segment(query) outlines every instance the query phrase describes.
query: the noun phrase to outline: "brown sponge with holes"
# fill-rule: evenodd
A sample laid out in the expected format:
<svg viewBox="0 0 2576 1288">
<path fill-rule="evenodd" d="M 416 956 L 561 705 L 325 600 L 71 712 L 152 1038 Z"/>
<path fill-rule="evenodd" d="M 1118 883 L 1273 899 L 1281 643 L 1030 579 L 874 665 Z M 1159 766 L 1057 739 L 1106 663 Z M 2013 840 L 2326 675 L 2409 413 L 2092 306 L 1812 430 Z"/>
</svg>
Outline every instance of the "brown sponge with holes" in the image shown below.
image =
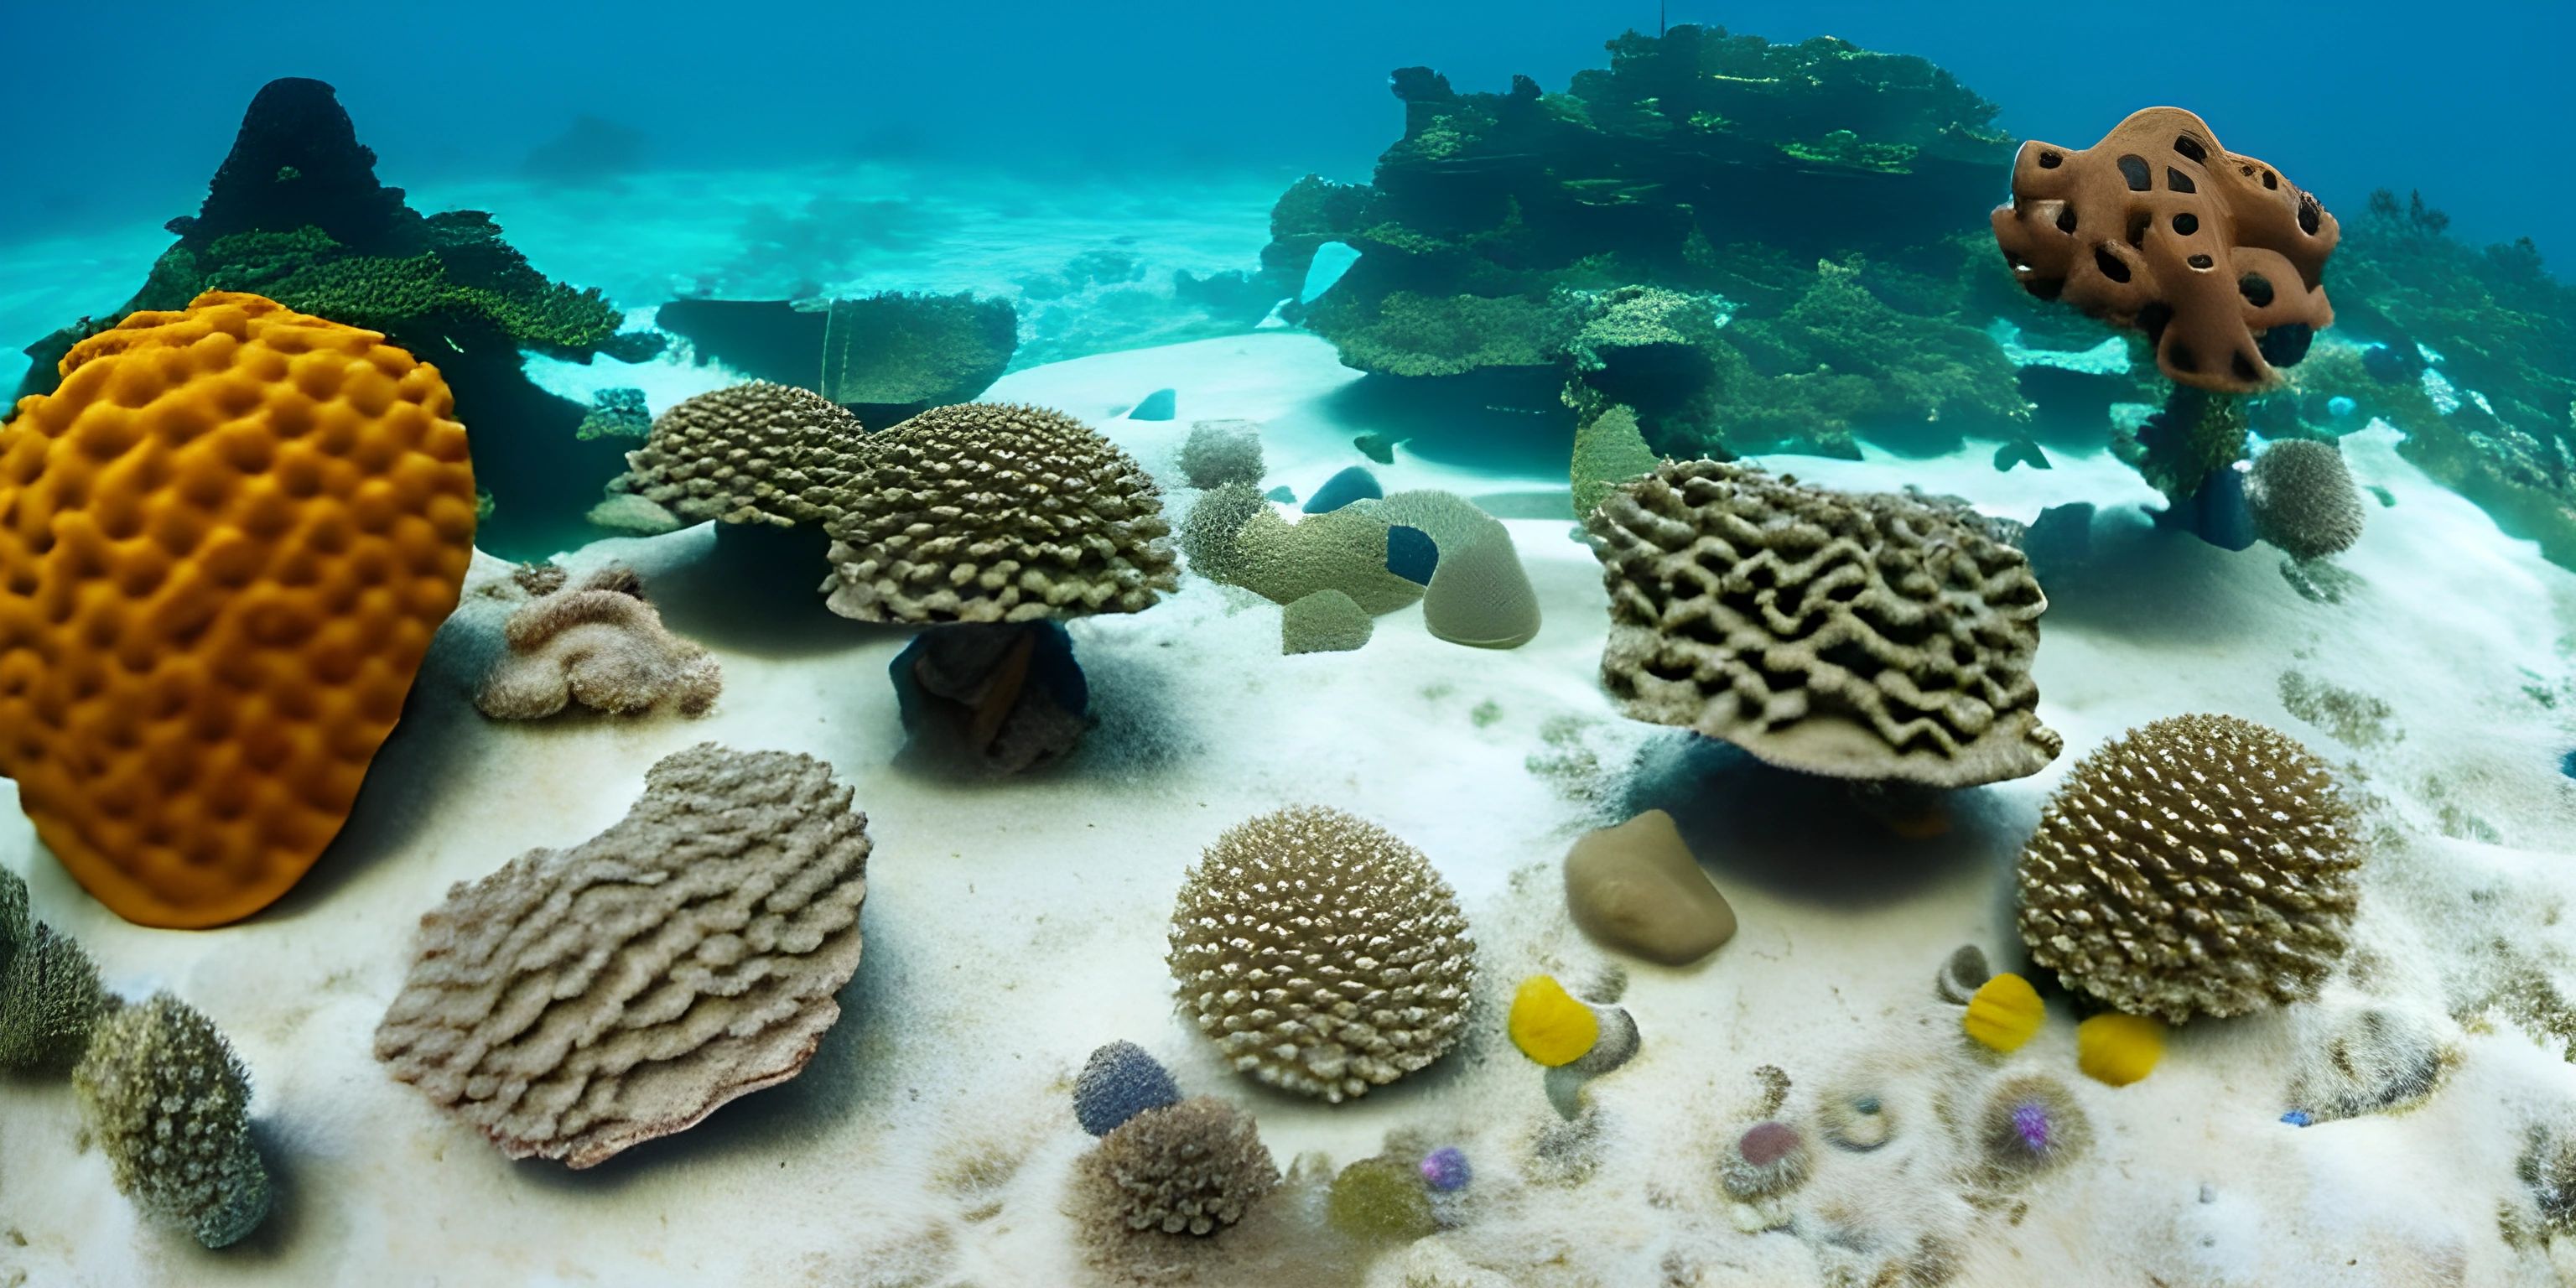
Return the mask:
<svg viewBox="0 0 2576 1288">
<path fill-rule="evenodd" d="M 2309 337 L 2334 319 L 2320 275 L 2340 236 L 2337 223 L 2311 195 L 2256 158 L 2225 152 L 2201 117 L 2177 108 L 2157 107 L 2135 112 L 2090 149 L 2075 150 L 2037 141 L 2026 142 L 2016 156 L 2009 203 L 1992 211 L 1991 226 L 2018 283 L 2040 299 L 2062 299 L 2094 318 L 2147 333 L 2163 374 L 2179 383 L 2214 392 L 2247 393 L 2279 383 L 2275 368 L 2303 358 Z"/>
</svg>

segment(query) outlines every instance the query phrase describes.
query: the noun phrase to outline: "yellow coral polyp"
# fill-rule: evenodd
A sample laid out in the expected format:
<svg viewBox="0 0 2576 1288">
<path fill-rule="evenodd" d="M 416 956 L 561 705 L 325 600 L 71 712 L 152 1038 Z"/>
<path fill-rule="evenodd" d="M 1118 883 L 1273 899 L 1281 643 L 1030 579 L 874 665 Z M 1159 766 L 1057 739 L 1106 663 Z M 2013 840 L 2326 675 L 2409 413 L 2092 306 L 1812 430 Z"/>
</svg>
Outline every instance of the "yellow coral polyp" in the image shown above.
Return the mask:
<svg viewBox="0 0 2576 1288">
<path fill-rule="evenodd" d="M 1568 1064 L 1587 1054 L 1599 1040 L 1599 1022 L 1590 1008 L 1570 995 L 1552 976 L 1538 975 L 1524 980 L 1517 990 L 1509 1016 L 1508 1033 L 1515 1046 L 1536 1063 L 1551 1068 Z"/>
<path fill-rule="evenodd" d="M 2024 977 L 2008 972 L 1994 975 L 1971 996 L 1962 1024 L 1968 1036 L 1998 1053 L 2009 1053 L 2021 1047 L 2039 1030 L 2045 1018 L 2045 1009 L 2033 985 Z"/>
<path fill-rule="evenodd" d="M 2103 1012 L 2080 1022 L 2077 1032 L 2078 1065 L 2082 1072 L 2098 1081 L 2114 1087 L 2129 1085 L 2146 1077 L 2159 1063 L 2164 1047 L 2167 1025 L 2155 1018 Z"/>
</svg>

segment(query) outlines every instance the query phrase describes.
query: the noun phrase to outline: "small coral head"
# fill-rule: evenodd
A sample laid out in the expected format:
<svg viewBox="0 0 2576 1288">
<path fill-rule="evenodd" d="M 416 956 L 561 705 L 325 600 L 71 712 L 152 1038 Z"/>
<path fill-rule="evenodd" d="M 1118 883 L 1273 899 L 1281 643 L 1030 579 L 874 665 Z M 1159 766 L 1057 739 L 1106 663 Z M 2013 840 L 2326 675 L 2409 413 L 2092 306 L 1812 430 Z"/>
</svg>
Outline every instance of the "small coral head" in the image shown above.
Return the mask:
<svg viewBox="0 0 2576 1288">
<path fill-rule="evenodd" d="M 1432 1190 L 1446 1193 L 1463 1189 L 1471 1180 L 1472 1172 L 1467 1158 L 1462 1150 L 1454 1146 L 1445 1146 L 1432 1151 L 1422 1159 L 1419 1170 L 1425 1182 Z"/>
</svg>

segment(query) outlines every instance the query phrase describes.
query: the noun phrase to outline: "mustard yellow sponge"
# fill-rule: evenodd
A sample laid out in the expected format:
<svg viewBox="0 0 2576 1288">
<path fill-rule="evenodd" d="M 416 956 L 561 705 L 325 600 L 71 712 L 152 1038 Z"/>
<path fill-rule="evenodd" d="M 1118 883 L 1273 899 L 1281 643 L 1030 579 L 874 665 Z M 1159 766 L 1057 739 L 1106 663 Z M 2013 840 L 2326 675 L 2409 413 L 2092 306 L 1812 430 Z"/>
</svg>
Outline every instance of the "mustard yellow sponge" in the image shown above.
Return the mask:
<svg viewBox="0 0 2576 1288">
<path fill-rule="evenodd" d="M 2033 985 L 2026 978 L 2007 972 L 1994 975 L 1975 991 L 1967 1006 L 1963 1024 L 1966 1034 L 1996 1052 L 2009 1053 L 2021 1047 L 2037 1032 L 2045 1018 L 2045 1009 Z"/>
<path fill-rule="evenodd" d="M 2083 1020 L 2077 1028 L 2078 1065 L 2082 1072 L 2096 1080 L 2115 1087 L 2128 1085 L 2146 1077 L 2157 1066 L 2164 1049 L 2167 1025 L 2154 1018 L 2104 1012 Z"/>
<path fill-rule="evenodd" d="M 1555 1067 L 1567 1065 L 1588 1053 L 1599 1039 L 1600 1024 L 1590 1008 L 1570 995 L 1552 976 L 1539 975 L 1523 980 L 1517 991 L 1508 1017 L 1508 1035 L 1521 1052 L 1542 1066 Z"/>
<path fill-rule="evenodd" d="M 94 896 L 131 922 L 204 928 L 245 917 L 280 897 L 309 868 L 345 822 L 371 758 L 394 725 L 435 630 L 455 605 L 472 550 L 476 496 L 464 432 L 441 374 L 371 332 L 292 312 L 260 296 L 209 291 L 180 312 L 138 312 L 68 351 L 57 391 L 24 400 L 0 434 L 0 761 L 44 843 Z"/>
</svg>

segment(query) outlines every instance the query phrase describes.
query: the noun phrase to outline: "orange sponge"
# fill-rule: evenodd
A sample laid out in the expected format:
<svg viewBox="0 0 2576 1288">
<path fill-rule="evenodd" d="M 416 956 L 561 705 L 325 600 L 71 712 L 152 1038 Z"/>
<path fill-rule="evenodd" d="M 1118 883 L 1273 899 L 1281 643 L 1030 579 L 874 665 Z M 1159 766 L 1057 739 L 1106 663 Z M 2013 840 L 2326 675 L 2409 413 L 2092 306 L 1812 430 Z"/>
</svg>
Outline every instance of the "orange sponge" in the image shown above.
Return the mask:
<svg viewBox="0 0 2576 1288">
<path fill-rule="evenodd" d="M 131 922 L 197 928 L 233 921 L 268 905 L 300 879 L 345 822 L 371 758 L 392 728 L 436 628 L 455 605 L 472 550 L 476 503 L 465 433 L 440 373 L 371 332 L 295 313 L 261 296 L 210 291 L 179 312 L 140 312 L 76 345 L 60 363 L 64 381 L 54 394 L 26 399 L 0 434 L 0 761 L 42 839 L 92 894 Z"/>
</svg>

